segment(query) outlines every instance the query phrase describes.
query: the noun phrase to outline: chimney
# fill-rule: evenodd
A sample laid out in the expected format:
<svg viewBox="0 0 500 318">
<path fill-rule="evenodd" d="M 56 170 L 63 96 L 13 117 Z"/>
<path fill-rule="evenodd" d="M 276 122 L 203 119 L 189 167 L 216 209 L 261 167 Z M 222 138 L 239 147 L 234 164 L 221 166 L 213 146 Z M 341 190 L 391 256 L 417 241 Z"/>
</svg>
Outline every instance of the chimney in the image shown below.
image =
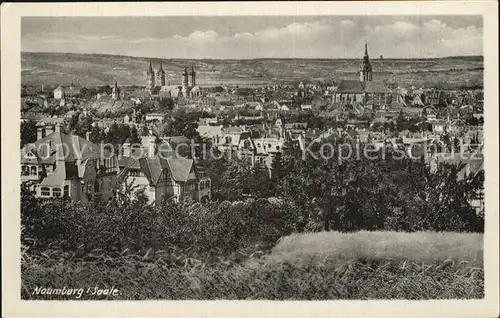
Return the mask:
<svg viewBox="0 0 500 318">
<path fill-rule="evenodd" d="M 154 157 L 155 153 L 156 143 L 155 145 L 154 139 L 151 139 L 151 140 L 148 146 L 148 157 Z"/>
<path fill-rule="evenodd" d="M 52 125 L 48 125 L 46 126 L 45 127 L 45 135 L 47 136 L 54 132 L 54 129 Z"/>
<path fill-rule="evenodd" d="M 37 126 L 37 140 L 39 140 L 43 138 L 44 136 L 44 128 L 39 126 L 38 128 Z"/>
<path fill-rule="evenodd" d="M 88 130 L 86 133 L 86 140 L 90 141 L 90 134 L 91 134 Z"/>
</svg>

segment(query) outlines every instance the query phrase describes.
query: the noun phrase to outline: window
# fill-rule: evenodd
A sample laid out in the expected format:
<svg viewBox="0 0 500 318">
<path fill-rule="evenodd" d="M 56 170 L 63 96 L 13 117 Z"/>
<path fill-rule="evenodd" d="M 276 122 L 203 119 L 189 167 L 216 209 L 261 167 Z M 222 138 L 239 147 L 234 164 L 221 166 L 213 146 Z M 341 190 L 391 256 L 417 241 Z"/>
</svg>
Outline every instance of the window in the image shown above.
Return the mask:
<svg viewBox="0 0 500 318">
<path fill-rule="evenodd" d="M 31 166 L 30 171 L 31 171 L 31 175 L 37 175 L 37 167 L 35 166 Z"/>
<path fill-rule="evenodd" d="M 268 147 L 269 148 L 271 148 L 271 144 L 269 142 Z"/>
<path fill-rule="evenodd" d="M 50 188 L 46 187 L 42 187 L 41 190 L 41 196 L 50 196 Z"/>
<path fill-rule="evenodd" d="M 276 146 L 276 150 L 278 150 L 279 152 L 280 148 L 279 146 L 278 146 Z"/>
<path fill-rule="evenodd" d="M 69 185 L 65 185 L 64 188 L 64 197 L 69 197 Z"/>
<path fill-rule="evenodd" d="M 59 188 L 53 188 L 52 191 L 52 195 L 55 197 L 61 197 L 62 195 L 61 189 Z"/>
<path fill-rule="evenodd" d="M 203 190 L 205 188 L 205 184 L 202 180 L 202 182 L 200 182 L 200 190 Z"/>
</svg>

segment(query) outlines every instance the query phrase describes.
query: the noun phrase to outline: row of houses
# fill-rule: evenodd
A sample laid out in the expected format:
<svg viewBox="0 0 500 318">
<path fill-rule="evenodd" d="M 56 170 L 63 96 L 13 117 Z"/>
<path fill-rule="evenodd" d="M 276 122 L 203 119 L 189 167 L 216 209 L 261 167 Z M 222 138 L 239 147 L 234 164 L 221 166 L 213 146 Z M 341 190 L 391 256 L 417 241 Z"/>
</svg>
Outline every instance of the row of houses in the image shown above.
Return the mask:
<svg viewBox="0 0 500 318">
<path fill-rule="evenodd" d="M 33 191 L 36 197 L 44 198 L 67 197 L 74 201 L 85 202 L 107 201 L 113 197 L 115 192 L 127 186 L 132 186 L 137 190 L 142 189 L 151 202 L 158 202 L 164 199 L 203 201 L 210 200 L 211 181 L 209 177 L 204 175 L 197 170 L 194 160 L 187 157 L 180 157 L 173 154 L 161 154 L 152 152 L 149 148 L 151 143 L 149 139 L 143 140 L 143 144 L 132 152 L 116 154 L 112 149 L 107 149 L 93 143 L 87 139 L 74 135 L 66 134 L 61 131 L 61 123 L 41 125 L 37 128 L 37 141 L 26 145 L 21 150 L 21 183 Z M 143 152 L 138 151 L 145 148 Z"/>
</svg>

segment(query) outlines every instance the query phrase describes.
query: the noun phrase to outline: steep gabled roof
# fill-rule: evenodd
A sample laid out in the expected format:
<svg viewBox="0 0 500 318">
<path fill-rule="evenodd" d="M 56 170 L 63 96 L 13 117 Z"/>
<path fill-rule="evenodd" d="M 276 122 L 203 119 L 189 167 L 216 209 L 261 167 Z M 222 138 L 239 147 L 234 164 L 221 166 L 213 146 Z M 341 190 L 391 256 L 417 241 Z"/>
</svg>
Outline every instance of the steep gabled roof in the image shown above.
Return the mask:
<svg viewBox="0 0 500 318">
<path fill-rule="evenodd" d="M 64 161 L 73 161 L 79 159 L 83 160 L 88 159 L 96 159 L 102 156 L 109 156 L 110 154 L 109 150 L 105 149 L 101 149 L 101 147 L 77 135 L 69 135 L 59 132 L 54 132 L 49 135 L 33 143 L 25 145 L 21 150 L 21 156 L 23 157 L 27 152 L 32 151 L 37 157 L 41 158 L 42 163 L 53 163 L 56 159 L 57 151 Z"/>
<path fill-rule="evenodd" d="M 364 91 L 367 93 L 389 93 L 390 91 L 383 82 L 379 81 L 369 81 L 364 83 Z"/>
<path fill-rule="evenodd" d="M 193 167 L 193 160 L 191 159 L 179 158 L 166 158 L 167 162 L 170 169 L 170 171 L 174 180 L 180 182 L 185 182 L 189 179 L 189 175 Z"/>
<path fill-rule="evenodd" d="M 139 159 L 139 164 L 142 170 L 150 183 L 150 185 L 155 186 L 157 185 L 163 174 L 164 164 L 162 166 L 162 159 L 158 156 L 153 157 L 147 157 Z"/>
<path fill-rule="evenodd" d="M 153 157 L 146 157 L 135 159 L 130 158 L 126 167 L 120 171 L 118 178 L 121 179 L 125 178 L 129 169 L 135 169 L 139 168 L 144 174 L 150 183 L 151 186 L 156 186 L 160 180 L 164 177 L 163 172 L 168 170 L 168 172 L 176 182 L 186 182 L 189 180 L 189 176 L 194 167 L 192 159 L 168 157 L 166 159 L 164 155 L 156 155 Z"/>
<path fill-rule="evenodd" d="M 339 85 L 336 92 L 339 93 L 362 93 L 364 90 L 362 83 L 358 80 L 342 80 Z"/>
</svg>

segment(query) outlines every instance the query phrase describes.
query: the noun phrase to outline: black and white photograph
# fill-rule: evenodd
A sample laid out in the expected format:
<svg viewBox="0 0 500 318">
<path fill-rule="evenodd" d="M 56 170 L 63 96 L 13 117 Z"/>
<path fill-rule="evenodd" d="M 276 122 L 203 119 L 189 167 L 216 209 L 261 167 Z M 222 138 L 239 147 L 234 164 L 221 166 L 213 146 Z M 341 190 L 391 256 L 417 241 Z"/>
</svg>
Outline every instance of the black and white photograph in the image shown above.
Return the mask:
<svg viewBox="0 0 500 318">
<path fill-rule="evenodd" d="M 357 3 L 358 11 L 306 14 L 292 13 L 266 14 L 265 5 L 254 4 L 262 14 L 135 14 L 114 12 L 29 15 L 19 17 L 18 85 L 9 112 L 15 112 L 16 120 L 5 123 L 6 105 L 2 99 L 2 126 L 8 125 L 20 133 L 1 137 L 14 140 L 12 166 L 2 163 L 2 172 L 12 170 L 3 186 L 14 187 L 9 198 L 19 203 L 4 213 L 19 215 L 19 234 L 9 240 L 18 242 L 20 287 L 15 291 L 23 301 L 74 301 L 218 300 L 274 301 L 485 300 L 488 281 L 485 277 L 485 228 L 494 226 L 492 235 L 498 237 L 498 225 L 488 223 L 490 214 L 498 215 L 498 168 L 485 167 L 488 145 L 498 145 L 498 131 L 487 133 L 486 125 L 498 126 L 498 89 L 485 84 L 488 70 L 486 63 L 485 15 L 465 10 L 459 14 L 405 12 L 370 14 L 363 12 L 364 3 Z M 490 148 L 490 159 L 498 165 L 498 154 Z M 495 109 L 497 116 L 487 116 L 487 108 Z M 493 98 L 487 99 L 488 89 L 494 89 Z"/>
</svg>

